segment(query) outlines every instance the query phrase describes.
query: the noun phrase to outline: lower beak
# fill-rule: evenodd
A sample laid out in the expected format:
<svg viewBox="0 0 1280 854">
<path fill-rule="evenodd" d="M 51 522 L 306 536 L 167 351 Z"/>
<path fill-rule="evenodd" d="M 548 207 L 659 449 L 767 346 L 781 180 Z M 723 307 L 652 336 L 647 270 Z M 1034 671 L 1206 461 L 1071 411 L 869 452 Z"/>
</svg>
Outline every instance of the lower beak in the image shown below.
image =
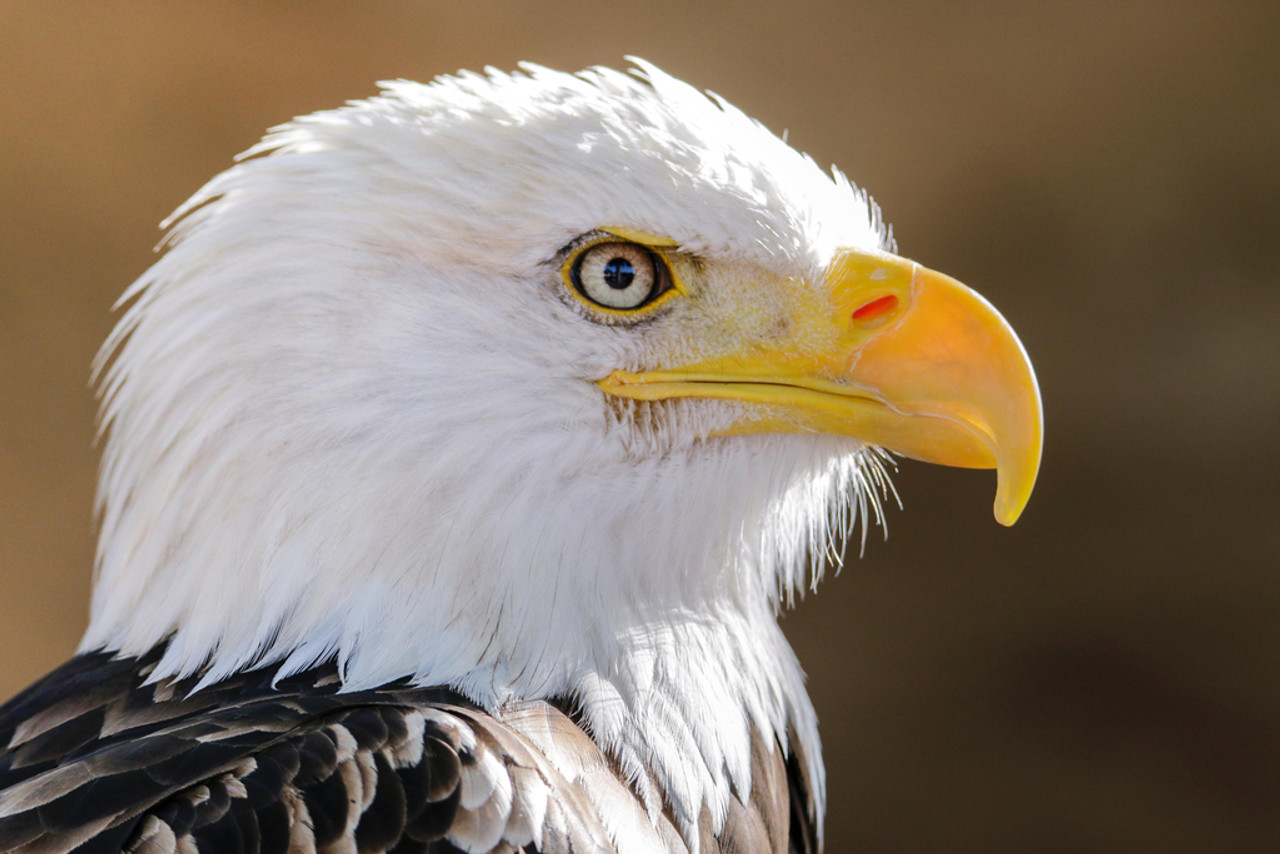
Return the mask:
<svg viewBox="0 0 1280 854">
<path fill-rule="evenodd" d="M 635 373 L 617 370 L 599 383 L 607 394 L 646 401 L 680 397 L 732 399 L 747 403 L 742 420 L 720 434 L 771 432 L 821 432 L 853 437 L 912 458 L 953 466 L 997 469 L 996 519 L 1007 526 L 1015 522 L 1029 499 L 1037 476 L 1042 446 L 1042 408 L 1035 374 L 1020 341 L 1003 317 L 981 296 L 953 279 L 895 255 L 844 250 L 831 262 L 825 279 L 829 297 L 823 308 L 793 318 L 786 339 L 747 342 L 741 351 L 677 369 Z"/>
</svg>

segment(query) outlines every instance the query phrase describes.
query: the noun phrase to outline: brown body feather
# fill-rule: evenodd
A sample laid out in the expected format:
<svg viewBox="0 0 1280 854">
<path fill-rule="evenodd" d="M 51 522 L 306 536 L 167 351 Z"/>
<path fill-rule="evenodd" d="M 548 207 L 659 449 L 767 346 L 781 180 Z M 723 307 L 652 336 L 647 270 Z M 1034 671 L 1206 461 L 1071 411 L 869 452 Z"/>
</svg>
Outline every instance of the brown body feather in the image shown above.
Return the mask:
<svg viewBox="0 0 1280 854">
<path fill-rule="evenodd" d="M 608 757 L 576 723 L 566 704 L 537 701 L 510 706 L 492 716 L 450 690 L 394 684 L 374 690 L 340 694 L 338 673 L 326 665 L 274 683 L 272 669 L 250 671 L 191 694 L 195 681 L 145 683 L 160 650 L 139 659 L 116 659 L 100 652 L 77 657 L 0 708 L 0 851 L 48 853 L 129 851 L 252 854 L 454 851 L 533 852 L 687 851 L 690 847 L 665 810 L 651 816 Z M 705 810 L 697 832 L 701 852 L 816 851 L 801 758 L 757 737 L 753 740 L 751 793 L 734 793 L 726 823 L 717 835 Z"/>
</svg>

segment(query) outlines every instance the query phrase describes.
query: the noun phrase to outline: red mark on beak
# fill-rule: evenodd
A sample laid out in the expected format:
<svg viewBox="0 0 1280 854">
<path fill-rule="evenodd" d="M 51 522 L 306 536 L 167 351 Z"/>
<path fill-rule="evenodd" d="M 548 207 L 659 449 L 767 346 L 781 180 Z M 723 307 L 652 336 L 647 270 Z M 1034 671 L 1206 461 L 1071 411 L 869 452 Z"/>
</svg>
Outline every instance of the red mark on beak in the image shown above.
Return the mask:
<svg viewBox="0 0 1280 854">
<path fill-rule="evenodd" d="M 853 311 L 852 319 L 856 321 L 867 321 L 875 319 L 883 315 L 897 307 L 899 301 L 897 296 L 890 294 L 871 300 Z"/>
</svg>

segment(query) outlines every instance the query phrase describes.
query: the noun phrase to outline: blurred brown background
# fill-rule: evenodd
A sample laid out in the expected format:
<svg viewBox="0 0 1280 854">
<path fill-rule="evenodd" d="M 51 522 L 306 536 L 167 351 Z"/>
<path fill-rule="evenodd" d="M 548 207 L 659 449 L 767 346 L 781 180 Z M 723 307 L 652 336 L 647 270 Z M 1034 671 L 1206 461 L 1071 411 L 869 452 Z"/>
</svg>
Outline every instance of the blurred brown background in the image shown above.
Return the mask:
<svg viewBox="0 0 1280 854">
<path fill-rule="evenodd" d="M 906 506 L 844 571 L 784 622 L 808 670 L 825 737 L 831 792 L 828 851 L 1280 851 L 1280 344 L 1280 4 L 1141 2 L 1038 4 L 897 2 L 728 4 L 559 2 L 198 4 L 0 2 L 0 694 L 9 694 L 71 654 L 85 618 L 93 542 L 93 398 L 86 386 L 89 360 L 112 324 L 111 302 L 152 261 L 158 221 L 275 122 L 374 93 L 373 81 L 532 61 L 571 70 L 637 53 L 697 85 L 717 91 L 824 163 L 836 163 L 880 200 L 906 254 L 954 275 L 988 295 L 1018 329 L 1039 370 L 1047 412 L 1047 450 L 1038 491 L 1018 527 L 1004 531 L 990 519 L 994 476 L 904 464 L 896 481 Z"/>
</svg>

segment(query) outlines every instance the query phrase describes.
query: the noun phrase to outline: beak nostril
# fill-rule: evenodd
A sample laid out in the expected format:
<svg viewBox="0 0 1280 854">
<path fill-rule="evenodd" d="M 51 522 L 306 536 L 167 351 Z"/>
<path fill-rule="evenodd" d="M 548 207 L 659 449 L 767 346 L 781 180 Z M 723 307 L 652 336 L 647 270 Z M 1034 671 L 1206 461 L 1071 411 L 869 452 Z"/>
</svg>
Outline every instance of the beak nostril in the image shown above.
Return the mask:
<svg viewBox="0 0 1280 854">
<path fill-rule="evenodd" d="M 865 322 L 879 318 L 897 307 L 899 301 L 896 295 L 888 294 L 869 301 L 853 311 L 852 320 Z"/>
</svg>

